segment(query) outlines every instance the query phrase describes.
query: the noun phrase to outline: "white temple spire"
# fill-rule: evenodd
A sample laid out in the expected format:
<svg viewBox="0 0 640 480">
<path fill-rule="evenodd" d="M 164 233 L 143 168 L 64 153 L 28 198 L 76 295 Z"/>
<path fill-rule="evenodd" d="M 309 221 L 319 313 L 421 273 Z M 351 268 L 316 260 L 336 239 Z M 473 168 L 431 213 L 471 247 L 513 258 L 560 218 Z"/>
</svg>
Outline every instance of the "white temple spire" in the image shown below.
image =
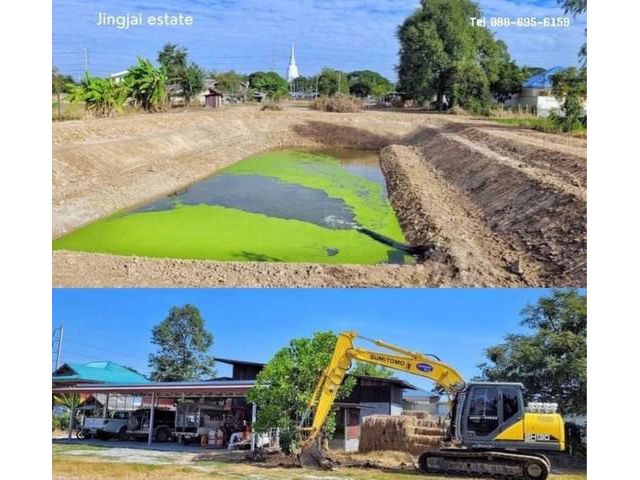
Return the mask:
<svg viewBox="0 0 640 480">
<path fill-rule="evenodd" d="M 290 82 L 299 77 L 298 66 L 297 68 L 295 57 L 294 45 L 292 44 L 291 48 L 291 52 L 290 59 L 287 71 L 287 81 Z"/>
</svg>

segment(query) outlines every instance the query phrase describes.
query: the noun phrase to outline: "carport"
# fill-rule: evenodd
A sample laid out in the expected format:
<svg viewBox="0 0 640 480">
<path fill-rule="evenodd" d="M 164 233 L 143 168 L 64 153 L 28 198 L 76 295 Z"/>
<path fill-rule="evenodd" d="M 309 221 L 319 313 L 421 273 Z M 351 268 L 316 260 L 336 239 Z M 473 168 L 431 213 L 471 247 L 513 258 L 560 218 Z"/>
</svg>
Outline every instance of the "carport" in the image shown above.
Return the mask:
<svg viewBox="0 0 640 480">
<path fill-rule="evenodd" d="M 209 399 L 222 398 L 245 398 L 249 390 L 256 383 L 252 380 L 215 380 L 200 382 L 166 382 L 135 384 L 119 384 L 111 383 L 97 384 L 93 383 L 59 386 L 53 386 L 52 394 L 77 394 L 78 398 L 82 395 L 106 394 L 107 398 L 111 395 L 125 395 L 145 398 L 149 399 L 150 414 L 149 419 L 149 432 L 146 444 L 151 445 L 153 441 L 154 421 L 154 413 L 159 404 L 165 399 L 165 403 L 170 400 L 205 398 Z M 78 405 L 72 403 L 71 407 L 70 418 L 74 419 Z M 73 421 L 69 422 L 68 438 L 72 439 L 73 427 Z M 256 408 L 253 404 L 251 422 L 255 422 Z M 252 451 L 254 447 L 252 434 Z M 103 410 L 107 412 L 107 405 Z"/>
</svg>

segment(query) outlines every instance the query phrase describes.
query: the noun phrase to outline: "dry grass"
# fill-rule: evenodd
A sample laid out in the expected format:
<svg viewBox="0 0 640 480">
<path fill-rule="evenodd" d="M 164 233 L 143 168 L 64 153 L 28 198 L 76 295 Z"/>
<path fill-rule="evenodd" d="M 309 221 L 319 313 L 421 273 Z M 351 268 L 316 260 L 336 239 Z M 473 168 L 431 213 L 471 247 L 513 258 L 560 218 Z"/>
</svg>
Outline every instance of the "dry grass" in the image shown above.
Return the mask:
<svg viewBox="0 0 640 480">
<path fill-rule="evenodd" d="M 58 108 L 58 103 L 55 98 L 52 102 L 52 120 L 54 121 L 77 120 L 85 118 L 84 105 L 79 103 L 71 103 L 67 101 L 62 100 L 60 104 L 60 108 Z"/>
<path fill-rule="evenodd" d="M 310 104 L 310 108 L 320 111 L 343 113 L 352 113 L 362 111 L 362 103 L 357 99 L 353 97 L 341 94 L 336 94 L 330 97 L 319 97 Z"/>
<path fill-rule="evenodd" d="M 329 472 L 305 469 L 264 468 L 259 466 L 246 464 L 227 464 L 219 462 L 205 466 L 150 465 L 113 462 L 54 457 L 52 479 L 57 480 L 113 480 L 117 479 L 138 480 L 192 480 L 217 478 L 234 479 L 244 479 L 249 478 L 269 480 L 333 480 L 337 479 L 366 480 L 414 480 L 422 478 L 433 480 L 448 480 L 452 477 L 426 476 L 416 471 L 396 472 L 389 470 L 383 470 L 352 468 L 338 469 Z M 582 473 L 551 475 L 549 480 L 586 480 L 586 474 Z"/>
</svg>

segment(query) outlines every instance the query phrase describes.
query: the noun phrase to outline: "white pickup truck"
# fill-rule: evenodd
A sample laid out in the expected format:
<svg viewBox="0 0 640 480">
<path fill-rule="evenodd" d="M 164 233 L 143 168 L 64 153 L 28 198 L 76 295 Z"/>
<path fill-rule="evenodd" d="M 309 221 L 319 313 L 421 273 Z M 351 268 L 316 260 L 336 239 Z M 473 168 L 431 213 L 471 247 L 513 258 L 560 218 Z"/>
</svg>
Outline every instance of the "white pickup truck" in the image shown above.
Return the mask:
<svg viewBox="0 0 640 480">
<path fill-rule="evenodd" d="M 115 437 L 126 438 L 127 434 L 130 412 L 126 411 L 115 411 L 109 418 L 95 417 L 89 417 L 85 418 L 83 426 L 86 435 L 94 436 L 105 439 Z"/>
</svg>

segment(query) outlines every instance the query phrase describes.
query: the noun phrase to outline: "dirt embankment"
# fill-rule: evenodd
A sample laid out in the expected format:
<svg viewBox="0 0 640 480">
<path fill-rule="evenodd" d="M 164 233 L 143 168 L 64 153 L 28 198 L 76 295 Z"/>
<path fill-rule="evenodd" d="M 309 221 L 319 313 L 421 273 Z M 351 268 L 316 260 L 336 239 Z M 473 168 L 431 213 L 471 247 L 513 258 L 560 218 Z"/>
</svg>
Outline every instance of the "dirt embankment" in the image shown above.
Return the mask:
<svg viewBox="0 0 640 480">
<path fill-rule="evenodd" d="M 281 112 L 263 112 L 243 107 L 235 109 L 130 116 L 114 119 L 54 124 L 53 190 L 54 238 L 125 207 L 130 207 L 184 187 L 254 153 L 280 147 L 342 147 L 379 149 L 391 200 L 408 240 L 414 245 L 436 244 L 436 255 L 418 265 L 395 266 L 391 265 L 369 266 L 197 261 L 132 257 L 56 251 L 53 255 L 54 285 L 59 286 L 425 286 L 584 286 L 586 282 L 586 168 L 580 144 L 575 150 L 552 137 L 527 132 L 449 116 L 386 112 L 335 114 L 288 108 Z"/>
<path fill-rule="evenodd" d="M 479 283 L 497 286 L 515 286 L 524 283 L 537 284 L 535 270 L 522 255 L 493 233 L 484 221 L 478 209 L 474 207 L 466 196 L 446 182 L 430 165 L 425 165 L 417 152 L 408 146 L 393 145 L 381 150 L 381 165 L 387 179 L 391 201 L 407 239 L 414 245 L 436 244 L 436 254 L 427 263 L 440 262 L 459 285 L 474 285 Z M 522 263 L 527 263 L 527 269 L 522 269 Z"/>
<path fill-rule="evenodd" d="M 582 183 L 586 182 L 586 163 L 577 157 L 558 153 L 552 161 L 553 168 L 546 168 L 540 160 L 548 154 L 538 147 L 513 146 L 491 136 L 483 142 L 484 134 L 472 128 L 458 133 L 445 130 L 435 132 L 430 141 L 416 144 L 415 149 L 421 156 L 426 168 L 432 168 L 450 185 L 463 195 L 481 215 L 483 221 L 509 251 L 518 252 L 522 275 L 535 285 L 585 286 L 586 282 L 586 190 Z M 520 152 L 517 156 L 506 156 L 507 149 Z"/>
</svg>

